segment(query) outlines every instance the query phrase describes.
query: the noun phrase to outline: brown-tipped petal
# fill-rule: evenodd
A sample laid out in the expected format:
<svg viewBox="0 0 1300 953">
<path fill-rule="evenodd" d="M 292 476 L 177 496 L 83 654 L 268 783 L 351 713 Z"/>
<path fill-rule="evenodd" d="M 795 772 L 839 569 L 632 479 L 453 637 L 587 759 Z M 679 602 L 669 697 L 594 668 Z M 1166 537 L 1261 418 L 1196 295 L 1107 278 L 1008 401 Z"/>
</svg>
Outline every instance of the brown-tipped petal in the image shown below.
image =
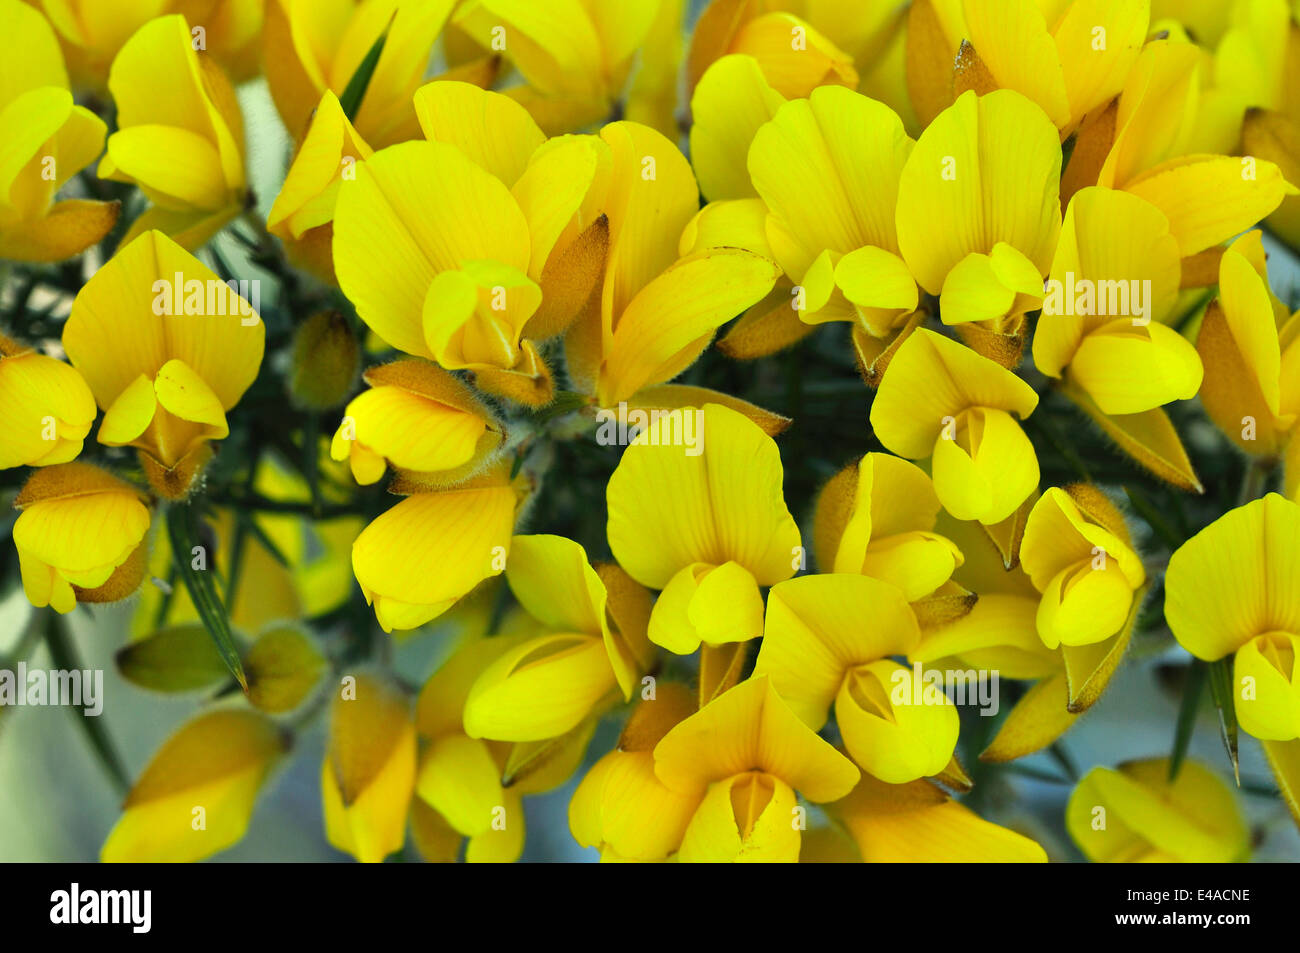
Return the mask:
<svg viewBox="0 0 1300 953">
<path fill-rule="evenodd" d="M 760 407 L 747 401 L 707 388 L 689 385 L 661 384 L 643 388 L 626 401 L 629 409 L 642 409 L 648 411 L 684 408 L 702 408 L 709 403 L 720 404 L 745 416 L 760 427 L 768 436 L 775 436 L 786 430 L 792 423 L 792 419 Z"/>
<path fill-rule="evenodd" d="M 481 391 L 533 408 L 541 408 L 552 402 L 555 395 L 554 381 L 550 368 L 537 352 L 534 343 L 525 339 L 521 344 L 521 357 L 515 368 L 504 370 L 493 368 L 477 370 L 475 374 L 475 384 Z"/>
<path fill-rule="evenodd" d="M 1128 617 L 1119 633 L 1101 642 L 1082 646 L 1062 646 L 1068 689 L 1068 707 L 1071 712 L 1078 713 L 1085 711 L 1099 699 L 1119 665 L 1131 638 L 1141 604 L 1149 586 L 1144 586 L 1135 592 Z"/>
<path fill-rule="evenodd" d="M 190 494 L 203 469 L 212 458 L 213 451 L 209 443 L 205 442 L 196 446 L 172 467 L 166 467 L 145 451 L 138 451 L 138 457 L 150 486 L 161 496 L 170 500 L 183 500 Z"/>
<path fill-rule="evenodd" d="M 1162 408 L 1135 414 L 1105 415 L 1087 394 L 1069 383 L 1062 387 L 1062 392 L 1081 408 L 1127 455 L 1149 472 L 1177 487 L 1196 493 L 1203 493 L 1204 489 L 1168 416 Z"/>
<path fill-rule="evenodd" d="M 532 340 L 542 341 L 563 333 L 580 316 L 602 278 L 609 246 L 609 224 L 607 216 L 602 214 L 567 246 L 552 253 L 541 273 L 539 282 L 542 290 L 542 303 L 524 327 L 523 333 Z"/>
<path fill-rule="evenodd" d="M 886 339 L 880 339 L 871 335 L 859 325 L 853 326 L 852 337 L 859 372 L 866 384 L 873 389 L 878 387 L 891 359 L 898 349 L 923 322 L 926 317 L 926 312 L 917 310 L 895 334 Z"/>
<path fill-rule="evenodd" d="M 954 64 L 953 79 L 954 97 L 968 90 L 973 90 L 979 95 L 984 95 L 999 88 L 996 80 L 980 57 L 972 44 L 963 38 Z"/>
<path fill-rule="evenodd" d="M 816 325 L 808 324 L 800 320 L 798 312 L 791 305 L 791 288 L 783 282 L 778 282 L 777 286 L 764 298 L 745 312 L 729 329 L 725 336 L 716 342 L 718 349 L 731 358 L 737 360 L 751 360 L 777 353 L 799 342 L 816 330 Z"/>
<path fill-rule="evenodd" d="M 1081 715 L 1069 712 L 1067 680 L 1063 672 L 1039 681 L 1016 703 L 991 743 L 980 755 L 980 761 L 998 763 L 1005 762 L 1034 753 L 1052 744 L 1068 730 Z"/>
</svg>

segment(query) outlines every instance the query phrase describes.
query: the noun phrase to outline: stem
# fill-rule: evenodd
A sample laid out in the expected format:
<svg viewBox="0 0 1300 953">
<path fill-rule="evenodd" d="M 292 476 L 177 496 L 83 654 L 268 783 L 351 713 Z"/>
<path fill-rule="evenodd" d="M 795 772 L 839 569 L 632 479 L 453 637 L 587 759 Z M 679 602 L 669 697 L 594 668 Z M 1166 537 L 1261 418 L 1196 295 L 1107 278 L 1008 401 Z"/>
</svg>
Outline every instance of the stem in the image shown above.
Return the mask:
<svg viewBox="0 0 1300 953">
<path fill-rule="evenodd" d="M 91 717 L 81 710 L 69 709 L 81 728 L 102 766 L 120 795 L 125 795 L 131 787 L 129 778 L 116 747 L 112 741 L 102 720 L 103 715 Z M 83 671 L 84 667 L 71 636 L 66 618 L 47 610 L 39 614 L 45 617 L 44 631 L 46 644 L 54 667 L 64 671 Z"/>
</svg>

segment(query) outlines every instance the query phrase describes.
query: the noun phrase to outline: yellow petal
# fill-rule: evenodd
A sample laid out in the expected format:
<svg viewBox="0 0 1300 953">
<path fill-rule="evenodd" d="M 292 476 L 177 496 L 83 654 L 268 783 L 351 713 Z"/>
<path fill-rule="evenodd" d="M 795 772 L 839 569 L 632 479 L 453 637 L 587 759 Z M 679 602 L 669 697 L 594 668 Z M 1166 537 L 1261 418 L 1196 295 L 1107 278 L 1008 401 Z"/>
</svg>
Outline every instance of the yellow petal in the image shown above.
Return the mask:
<svg viewBox="0 0 1300 953">
<path fill-rule="evenodd" d="M 545 137 L 525 109 L 508 97 L 464 82 L 437 81 L 423 86 L 415 92 L 414 103 L 421 128 L 429 141 L 446 143 L 454 146 L 509 187 L 513 186 L 523 172 L 532 153 L 545 141 Z"/>
<path fill-rule="evenodd" d="M 928 781 L 920 780 L 904 785 L 894 785 L 866 776 L 848 797 L 829 807 L 831 812 L 845 824 L 860 850 L 864 861 L 874 863 L 927 862 L 934 863 L 957 862 L 1000 863 L 1046 862 L 1044 849 L 1034 841 L 1007 828 L 985 821 L 965 806 L 947 798 L 940 789 Z"/>
<path fill-rule="evenodd" d="M 733 560 L 749 571 L 760 585 L 771 585 L 794 574 L 800 537 L 782 497 L 782 470 L 777 446 L 759 427 L 740 414 L 720 405 L 708 404 L 700 413 L 704 451 L 692 456 L 672 444 L 672 418 L 666 417 L 651 425 L 650 440 L 629 446 L 607 485 L 609 520 L 607 533 L 613 555 L 635 580 L 652 588 L 663 588 L 679 570 L 696 562 L 716 566 Z"/>
<path fill-rule="evenodd" d="M 414 495 L 403 500 L 369 524 L 356 539 L 352 552 L 352 566 L 368 602 L 373 603 L 379 623 L 385 630 L 414 628 L 437 617 L 484 579 L 503 570 L 513 527 L 515 496 L 508 486 L 486 486 Z M 457 553 L 455 563 L 447 563 L 446 553 Z"/>
<path fill-rule="evenodd" d="M 465 705 L 465 731 L 470 737 L 514 741 L 532 741 L 555 737 L 573 728 L 588 715 L 596 704 L 618 686 L 602 640 L 598 637 L 569 634 L 541 636 L 505 653 L 488 666 L 475 682 Z"/>
<path fill-rule="evenodd" d="M 655 771 L 665 785 L 681 792 L 696 790 L 703 783 L 720 781 L 754 770 L 763 771 L 782 781 L 816 803 L 834 800 L 851 791 L 859 776 L 858 769 L 799 720 L 771 686 L 768 678 L 759 676 L 743 682 L 724 693 L 671 730 L 655 748 Z"/>
<path fill-rule="evenodd" d="M 756 60 L 749 56 L 729 55 L 719 59 L 710 66 L 696 87 L 691 100 L 692 122 L 690 137 L 692 163 L 700 183 L 701 192 L 708 201 L 748 198 L 757 195 L 746 168 L 746 158 L 756 132 L 785 103 L 785 98 L 770 86 Z"/>
<path fill-rule="evenodd" d="M 1186 761 L 1172 784 L 1168 779 L 1168 759 L 1155 759 L 1122 765 L 1118 771 L 1100 767 L 1094 768 L 1080 782 L 1072 794 L 1066 810 L 1066 826 L 1077 845 L 1090 860 L 1101 862 L 1165 861 L 1211 863 L 1234 862 L 1245 858 L 1249 851 L 1249 833 L 1232 793 L 1218 777 L 1195 761 Z"/>
<path fill-rule="evenodd" d="M 1276 165 L 1267 161 L 1219 156 L 1193 155 L 1165 162 L 1149 170 L 1126 185 L 1125 190 L 1146 200 L 1161 210 L 1168 219 L 1182 256 L 1189 256 L 1220 243 L 1252 226 L 1275 210 L 1286 196 L 1298 194 L 1296 186 L 1286 181 Z"/>
<path fill-rule="evenodd" d="M 1274 632 L 1300 632 L 1300 590 L 1292 583 L 1300 569 L 1300 505 L 1273 493 L 1231 511 L 1191 538 L 1172 555 L 1166 577 L 1165 614 L 1171 629 L 1181 645 L 1197 657 L 1211 662 L 1230 654 L 1256 636 Z"/>
<path fill-rule="evenodd" d="M 1038 399 L 1031 388 L 1009 371 L 951 339 L 922 328 L 904 341 L 890 362 L 871 409 L 871 424 L 887 449 L 913 460 L 930 456 L 948 418 L 953 418 L 970 408 L 990 408 L 1012 411 L 1023 419 L 1033 411 Z"/>
<path fill-rule="evenodd" d="M 502 803 L 503 794 L 499 769 L 486 743 L 457 733 L 453 733 L 434 739 L 423 754 L 416 783 L 416 792 L 425 802 L 439 812 L 456 831 L 465 836 L 476 836 L 491 830 L 494 808 Z"/>
<path fill-rule="evenodd" d="M 123 813 L 100 850 L 102 862 L 194 862 L 210 856 L 238 842 L 246 832 L 257 795 L 272 765 L 288 747 L 287 738 L 269 718 L 249 711 L 225 710 L 204 714 L 182 726 L 157 751 L 126 798 Z"/>
<path fill-rule="evenodd" d="M 618 323 L 600 375 L 598 402 L 607 408 L 634 395 L 642 387 L 670 380 L 693 362 L 711 340 L 717 328 L 761 299 L 772 287 L 779 272 L 770 260 L 737 249 L 715 249 L 677 263 L 647 285 L 629 304 Z"/>
<path fill-rule="evenodd" d="M 755 667 L 755 675 L 768 675 L 774 688 L 808 726 L 821 729 L 847 672 L 860 665 L 893 655 L 907 655 L 915 649 L 920 638 L 916 621 L 901 590 L 871 577 L 836 573 L 804 576 L 777 584 L 769 594 L 764 638 Z M 861 623 L 868 616 L 873 620 L 868 628 Z"/>
<path fill-rule="evenodd" d="M 1286 632 L 1259 636 L 1244 645 L 1236 652 L 1233 669 L 1234 699 L 1238 720 L 1243 730 L 1256 737 L 1276 741 L 1289 741 L 1300 737 L 1300 673 L 1294 670 L 1299 638 Z"/>
<path fill-rule="evenodd" d="M 710 785 L 685 831 L 678 856 L 683 863 L 766 862 L 794 862 L 798 861 L 801 836 L 799 828 L 793 823 L 797 809 L 794 791 L 780 779 L 755 772 L 720 780 Z"/>
<path fill-rule="evenodd" d="M 389 344 L 413 355 L 432 357 L 423 333 L 422 318 L 427 291 L 436 274 L 472 261 L 493 261 L 526 273 L 530 258 L 527 222 L 505 185 L 450 144 L 411 141 L 382 151 L 356 168 L 356 178 L 340 188 L 334 223 L 334 260 L 341 289 L 356 306 L 360 317 Z"/>
<path fill-rule="evenodd" d="M 897 213 L 898 242 L 902 255 L 923 289 L 939 295 L 948 272 L 970 252 L 990 253 L 999 241 L 1016 249 L 1045 274 L 1051 261 L 1061 222 L 1059 191 L 1061 155 L 1056 128 L 1035 104 L 1012 90 L 1000 90 L 981 98 L 968 91 L 938 117 L 920 137 L 901 175 Z M 932 224 L 937 221 L 954 223 L 936 234 Z"/>
<path fill-rule="evenodd" d="M 329 750 L 322 766 L 322 794 L 326 836 L 330 843 L 364 863 L 375 862 L 400 849 L 405 839 L 406 820 L 416 778 L 416 737 L 407 699 L 395 688 L 377 676 L 362 675 L 340 689 L 331 706 Z"/>
<path fill-rule="evenodd" d="M 957 709 L 941 687 L 924 680 L 919 664 L 911 670 L 887 658 L 854 669 L 838 690 L 835 707 L 836 719 L 847 749 L 855 762 L 871 775 L 889 783 L 898 784 L 942 773 L 952 758 L 959 728 Z"/>
</svg>

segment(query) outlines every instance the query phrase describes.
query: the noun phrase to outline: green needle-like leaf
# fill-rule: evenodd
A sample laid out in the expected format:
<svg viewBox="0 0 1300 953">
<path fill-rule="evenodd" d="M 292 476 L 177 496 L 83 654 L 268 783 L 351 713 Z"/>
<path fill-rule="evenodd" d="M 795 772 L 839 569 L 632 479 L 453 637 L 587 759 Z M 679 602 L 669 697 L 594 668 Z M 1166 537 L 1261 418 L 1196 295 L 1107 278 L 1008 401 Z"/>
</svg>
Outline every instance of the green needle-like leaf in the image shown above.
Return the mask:
<svg viewBox="0 0 1300 953">
<path fill-rule="evenodd" d="M 226 666 L 247 693 L 247 681 L 230 628 L 226 609 L 216 589 L 214 571 L 194 569 L 191 557 L 194 547 L 199 546 L 197 515 L 192 505 L 182 503 L 171 506 L 168 511 L 166 521 L 176 567 L 187 588 L 199 616 Z"/>
<path fill-rule="evenodd" d="M 391 17 L 389 23 L 373 44 L 351 77 L 340 98 L 340 104 L 349 121 L 354 121 L 359 110 L 385 45 L 392 22 Z"/>
<path fill-rule="evenodd" d="M 1198 659 L 1193 661 L 1188 668 L 1176 725 L 1174 745 L 1170 758 L 1169 777 L 1170 782 L 1176 779 L 1187 752 L 1202 698 L 1207 674 L 1207 664 Z"/>
<path fill-rule="evenodd" d="M 1238 747 L 1238 731 L 1232 687 L 1233 680 L 1232 671 L 1233 659 L 1229 657 L 1208 665 L 1210 683 L 1215 703 L 1218 709 L 1222 739 L 1233 766 L 1235 780 L 1240 786 L 1240 777 Z"/>
</svg>

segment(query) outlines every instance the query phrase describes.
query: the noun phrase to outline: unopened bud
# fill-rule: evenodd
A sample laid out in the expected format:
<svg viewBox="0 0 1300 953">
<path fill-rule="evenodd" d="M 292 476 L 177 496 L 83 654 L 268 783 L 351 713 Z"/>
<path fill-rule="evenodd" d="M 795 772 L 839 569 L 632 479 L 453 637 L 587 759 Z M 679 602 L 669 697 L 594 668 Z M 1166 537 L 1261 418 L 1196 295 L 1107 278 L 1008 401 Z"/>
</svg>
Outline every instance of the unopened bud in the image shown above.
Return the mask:
<svg viewBox="0 0 1300 953">
<path fill-rule="evenodd" d="M 290 393 L 296 404 L 309 410 L 326 410 L 342 405 L 354 389 L 359 369 L 360 352 L 357 340 L 346 318 L 339 311 L 323 311 L 312 316 L 299 327 L 295 335 Z"/>
</svg>

